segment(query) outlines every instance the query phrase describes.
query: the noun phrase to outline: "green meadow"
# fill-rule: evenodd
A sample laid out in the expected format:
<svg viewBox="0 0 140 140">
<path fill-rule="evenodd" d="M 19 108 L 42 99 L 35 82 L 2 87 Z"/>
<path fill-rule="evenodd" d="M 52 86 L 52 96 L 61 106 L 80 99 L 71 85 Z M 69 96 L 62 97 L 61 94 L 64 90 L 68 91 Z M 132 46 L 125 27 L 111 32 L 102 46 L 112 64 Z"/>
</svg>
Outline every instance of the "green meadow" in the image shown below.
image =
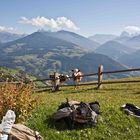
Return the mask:
<svg viewBox="0 0 140 140">
<path fill-rule="evenodd" d="M 97 91 L 96 86 L 81 86 L 75 90 L 74 87 L 61 87 L 61 90 L 57 92 L 46 91 L 46 92 L 35 93 L 34 95 L 37 96 L 39 104 L 33 112 L 31 117 L 25 122 L 26 125 L 35 130 L 39 131 L 45 140 L 140 140 L 140 119 L 127 115 L 119 109 L 124 103 L 131 103 L 136 105 L 140 107 L 140 83 L 128 83 L 126 84 L 113 84 L 103 85 L 102 89 L 98 90 Z M 61 102 L 65 102 L 67 97 L 70 100 L 82 101 L 88 103 L 94 101 L 98 101 L 100 104 L 100 109 L 101 113 L 98 117 L 98 121 L 95 127 L 90 128 L 86 128 L 79 130 L 68 130 L 60 131 L 56 129 L 54 125 L 52 120 L 50 119 L 52 114 L 56 111 Z M 140 79 L 139 77 L 134 79 Z"/>
</svg>

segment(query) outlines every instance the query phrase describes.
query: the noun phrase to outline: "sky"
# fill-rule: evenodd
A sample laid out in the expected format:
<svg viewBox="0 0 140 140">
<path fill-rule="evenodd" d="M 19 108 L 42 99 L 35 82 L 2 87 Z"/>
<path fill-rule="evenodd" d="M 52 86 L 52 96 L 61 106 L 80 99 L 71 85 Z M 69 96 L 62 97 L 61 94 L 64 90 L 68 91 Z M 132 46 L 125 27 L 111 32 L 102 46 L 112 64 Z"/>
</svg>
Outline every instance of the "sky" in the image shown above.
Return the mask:
<svg viewBox="0 0 140 140">
<path fill-rule="evenodd" d="M 74 32 L 86 36 L 91 36 L 95 34 L 114 34 L 119 35 L 123 31 L 128 31 L 132 33 L 135 32 L 140 32 L 140 0 L 0 0 L 0 31 L 8 31 L 18 33 L 31 33 L 36 31 L 40 29 L 55 31 L 60 30 L 66 30 Z"/>
</svg>

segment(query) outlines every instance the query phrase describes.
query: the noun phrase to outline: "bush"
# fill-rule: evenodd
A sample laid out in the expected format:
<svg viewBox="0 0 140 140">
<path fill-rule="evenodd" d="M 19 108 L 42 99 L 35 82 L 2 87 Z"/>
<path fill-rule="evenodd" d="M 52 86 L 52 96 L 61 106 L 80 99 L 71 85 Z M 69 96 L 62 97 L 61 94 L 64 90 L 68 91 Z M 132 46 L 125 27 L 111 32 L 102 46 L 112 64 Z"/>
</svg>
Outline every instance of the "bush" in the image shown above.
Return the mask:
<svg viewBox="0 0 140 140">
<path fill-rule="evenodd" d="M 20 85 L 7 83 L 0 86 L 0 120 L 4 116 L 7 111 L 7 110 L 11 109 L 11 110 L 15 111 L 16 117 L 16 122 L 20 122 L 25 120 L 29 116 L 31 112 L 34 108 L 36 105 L 36 99 L 34 95 L 33 97 L 32 87 L 34 87 L 30 84 L 27 85 L 23 84 L 18 84 Z"/>
</svg>

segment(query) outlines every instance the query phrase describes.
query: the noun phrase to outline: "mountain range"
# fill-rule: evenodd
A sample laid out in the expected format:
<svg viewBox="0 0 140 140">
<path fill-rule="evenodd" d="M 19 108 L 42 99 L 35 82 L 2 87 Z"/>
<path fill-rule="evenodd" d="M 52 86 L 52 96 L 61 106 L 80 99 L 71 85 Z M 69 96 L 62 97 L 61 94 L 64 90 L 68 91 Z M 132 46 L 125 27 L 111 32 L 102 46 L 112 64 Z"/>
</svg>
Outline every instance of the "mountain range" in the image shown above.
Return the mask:
<svg viewBox="0 0 140 140">
<path fill-rule="evenodd" d="M 84 73 L 90 73 L 97 72 L 98 67 L 100 64 L 104 65 L 104 70 L 116 70 L 125 69 L 126 67 L 105 55 L 95 53 L 94 51 L 97 47 L 99 44 L 90 40 L 89 39 L 77 34 L 71 32 L 65 31 L 52 32 L 38 31 L 26 36 L 10 42 L 0 44 L 0 66 L 6 66 L 8 67 L 21 69 L 27 72 L 32 74 L 43 78 L 47 76 L 51 73 L 55 71 L 63 73 L 68 74 L 72 69 L 77 68 L 81 69 Z M 89 46 L 85 46 L 86 42 Z M 88 44 L 92 44 L 91 46 Z M 70 40 L 67 39 L 70 38 Z"/>
<path fill-rule="evenodd" d="M 64 30 L 59 30 L 61 31 L 54 32 L 50 32 L 42 31 L 42 32 L 44 35 L 53 37 L 63 40 L 73 43 L 79 46 L 80 46 L 88 51 L 92 51 L 96 49 L 96 48 L 100 46 L 100 44 L 95 41 L 93 41 L 85 37 L 80 35 L 73 32 L 66 31 Z"/>
<path fill-rule="evenodd" d="M 103 54 L 106 55 L 122 64 L 128 67 L 140 67 L 140 38 L 140 34 L 129 34 L 129 33 L 125 31 L 123 32 L 122 32 L 120 36 L 117 36 L 114 40 L 110 40 L 106 42 L 105 43 L 100 45 L 95 51 L 97 53 Z"/>
<path fill-rule="evenodd" d="M 137 68 L 135 67 L 140 68 L 140 49 L 138 50 L 137 51 L 133 53 L 128 55 L 129 54 L 125 55 L 124 55 L 118 59 L 119 62 L 124 64 L 125 65 L 129 66 L 130 67 Z"/>
<path fill-rule="evenodd" d="M 89 37 L 90 40 L 98 42 L 99 44 L 103 44 L 107 42 L 115 39 L 116 37 L 117 39 L 117 36 L 112 34 L 96 34 L 94 35 Z"/>
<path fill-rule="evenodd" d="M 128 40 L 124 42 L 124 44 L 131 48 L 136 49 L 134 50 L 139 50 L 140 48 L 140 35 L 139 35 L 132 37 L 128 39 Z"/>
<path fill-rule="evenodd" d="M 103 44 L 94 51 L 97 53 L 98 53 L 106 55 L 115 60 L 116 60 L 122 56 L 128 54 L 132 53 L 134 50 L 133 49 L 126 46 L 118 42 L 113 40 L 114 41 L 109 41 Z"/>
<path fill-rule="evenodd" d="M 19 34 L 7 32 L 2 31 L 4 32 L 1 31 L 0 34 L 0 42 L 2 43 L 12 41 L 23 37 L 27 35 L 25 34 Z"/>
</svg>

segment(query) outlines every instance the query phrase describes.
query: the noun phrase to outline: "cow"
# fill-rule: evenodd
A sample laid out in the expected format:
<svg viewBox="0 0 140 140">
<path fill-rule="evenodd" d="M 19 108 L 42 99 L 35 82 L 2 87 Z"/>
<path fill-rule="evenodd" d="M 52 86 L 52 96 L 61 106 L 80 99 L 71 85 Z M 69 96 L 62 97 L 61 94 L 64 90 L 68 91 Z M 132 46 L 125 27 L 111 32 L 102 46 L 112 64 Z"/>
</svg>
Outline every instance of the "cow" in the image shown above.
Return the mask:
<svg viewBox="0 0 140 140">
<path fill-rule="evenodd" d="M 59 89 L 60 85 L 64 83 L 68 78 L 69 80 L 69 76 L 67 75 L 60 74 L 56 72 L 52 75 L 50 75 L 50 77 L 52 85 L 52 91 L 59 91 Z"/>
<path fill-rule="evenodd" d="M 77 69 L 72 70 L 72 76 L 74 83 L 75 88 L 77 88 L 79 84 L 82 79 L 83 72 L 82 74 L 81 70 L 76 68 Z"/>
</svg>

